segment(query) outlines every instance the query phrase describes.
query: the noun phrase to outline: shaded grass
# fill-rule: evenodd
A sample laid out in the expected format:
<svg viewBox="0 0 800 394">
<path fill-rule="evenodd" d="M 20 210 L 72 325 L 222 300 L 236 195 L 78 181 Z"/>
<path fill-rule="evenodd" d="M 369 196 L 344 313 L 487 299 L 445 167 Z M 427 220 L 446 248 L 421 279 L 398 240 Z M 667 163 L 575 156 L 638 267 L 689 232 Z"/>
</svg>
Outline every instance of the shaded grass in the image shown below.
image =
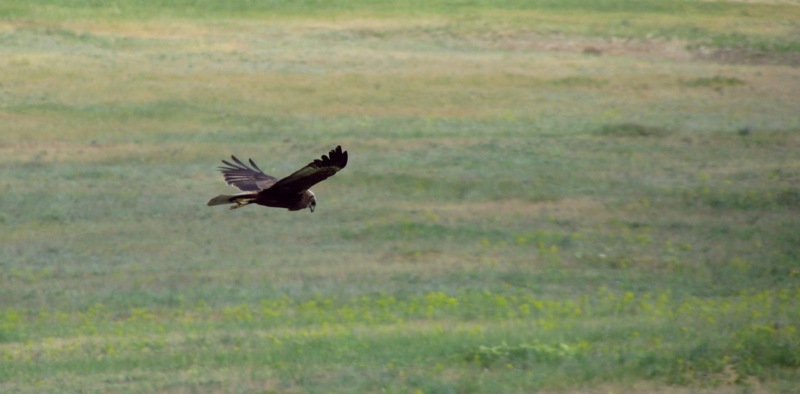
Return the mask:
<svg viewBox="0 0 800 394">
<path fill-rule="evenodd" d="M 656 127 L 649 126 L 631 123 L 622 123 L 624 124 L 612 125 L 603 125 L 598 131 L 599 135 L 614 136 L 621 136 L 633 137 L 640 136 L 644 137 L 651 136 L 663 136 L 671 133 L 671 131 Z"/>
<path fill-rule="evenodd" d="M 739 79 L 730 77 L 715 76 L 713 77 L 699 78 L 689 81 L 685 82 L 686 86 L 695 87 L 705 87 L 717 89 L 720 89 L 724 87 L 738 86 L 746 84 L 745 82 Z"/>
</svg>

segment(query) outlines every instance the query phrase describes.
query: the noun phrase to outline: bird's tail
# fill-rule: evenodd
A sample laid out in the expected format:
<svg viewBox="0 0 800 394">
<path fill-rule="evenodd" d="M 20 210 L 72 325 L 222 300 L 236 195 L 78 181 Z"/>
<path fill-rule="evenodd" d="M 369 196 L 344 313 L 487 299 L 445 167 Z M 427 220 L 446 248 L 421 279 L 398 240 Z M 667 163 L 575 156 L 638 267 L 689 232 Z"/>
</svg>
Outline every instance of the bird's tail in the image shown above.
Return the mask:
<svg viewBox="0 0 800 394">
<path fill-rule="evenodd" d="M 243 193 L 245 194 L 231 195 L 220 195 L 215 197 L 208 201 L 207 205 L 210 206 L 220 205 L 232 203 L 237 205 L 232 206 L 231 209 L 239 208 L 240 207 L 254 202 L 257 193 Z"/>
</svg>

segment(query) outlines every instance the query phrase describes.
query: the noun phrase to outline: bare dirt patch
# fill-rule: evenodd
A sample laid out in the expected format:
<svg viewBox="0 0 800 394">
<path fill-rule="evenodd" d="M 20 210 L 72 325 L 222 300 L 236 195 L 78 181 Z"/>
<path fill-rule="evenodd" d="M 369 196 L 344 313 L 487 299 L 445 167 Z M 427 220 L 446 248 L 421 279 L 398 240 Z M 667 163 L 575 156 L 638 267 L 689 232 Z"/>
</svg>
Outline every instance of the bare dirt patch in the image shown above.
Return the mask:
<svg viewBox="0 0 800 394">
<path fill-rule="evenodd" d="M 757 65 L 786 65 L 795 67 L 800 66 L 800 53 L 794 52 L 767 52 L 743 48 L 700 48 L 692 51 L 694 60 L 711 61 L 719 63 L 728 64 Z"/>
<path fill-rule="evenodd" d="M 578 37 L 563 35 L 545 35 L 533 33 L 507 33 L 500 32 L 490 34 L 475 40 L 476 45 L 480 40 L 483 44 L 506 50 L 515 51 L 532 51 L 530 50 L 561 52 L 580 53 L 590 56 L 636 56 L 666 58 L 678 60 L 690 60 L 693 55 L 687 48 L 687 42 L 679 40 L 640 40 L 621 38 L 598 38 Z"/>
<path fill-rule="evenodd" d="M 601 38 L 554 34 L 543 34 L 524 32 L 505 32 L 499 31 L 483 35 L 464 38 L 465 42 L 472 46 L 516 52 L 534 51 L 576 53 L 588 56 L 627 56 L 651 59 L 668 59 L 678 61 L 709 61 L 727 64 L 780 65 L 800 66 L 800 53 L 794 52 L 764 51 L 751 48 L 716 48 L 704 46 L 693 46 L 689 41 L 677 39 L 668 40 L 660 39 L 640 39 L 616 37 Z"/>
</svg>

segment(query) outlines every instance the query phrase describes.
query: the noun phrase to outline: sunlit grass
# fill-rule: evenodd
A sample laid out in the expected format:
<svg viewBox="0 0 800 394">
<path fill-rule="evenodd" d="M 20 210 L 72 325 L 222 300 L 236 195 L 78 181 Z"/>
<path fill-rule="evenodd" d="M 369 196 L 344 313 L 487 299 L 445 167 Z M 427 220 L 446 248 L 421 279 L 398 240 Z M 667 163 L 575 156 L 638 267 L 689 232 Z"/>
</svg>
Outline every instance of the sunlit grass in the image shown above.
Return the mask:
<svg viewBox="0 0 800 394">
<path fill-rule="evenodd" d="M 439 291 L 400 299 L 390 295 L 363 296 L 345 301 L 322 297 L 301 302 L 287 297 L 219 307 L 200 304 L 154 309 L 109 310 L 100 303 L 80 312 L 43 311 L 24 316 L 14 309 L 6 309 L 0 320 L 0 331 L 6 344 L 0 347 L 6 375 L 24 371 L 32 379 L 41 379 L 61 362 L 74 363 L 76 372 L 122 373 L 132 366 L 146 370 L 157 366 L 147 361 L 156 353 L 169 362 L 169 369 L 177 372 L 190 366 L 247 368 L 268 363 L 278 376 L 288 373 L 295 363 L 311 363 L 311 367 L 346 363 L 392 366 L 399 368 L 445 365 L 464 371 L 485 369 L 534 371 L 543 368 L 557 372 L 565 365 L 587 369 L 585 375 L 573 377 L 572 384 L 583 384 L 595 381 L 590 365 L 617 364 L 618 368 L 645 373 L 649 377 L 672 383 L 721 384 L 727 379 L 746 381 L 749 377 L 770 378 L 766 371 L 774 364 L 793 369 L 800 365 L 800 335 L 796 329 L 798 292 L 791 290 L 746 292 L 721 300 L 661 293 L 617 294 L 602 287 L 597 293 L 570 300 L 559 300 L 526 295 L 495 294 L 488 291 L 450 295 Z M 426 347 L 405 348 L 409 343 L 427 343 Z M 629 322 L 620 327 L 620 318 Z"/>
</svg>

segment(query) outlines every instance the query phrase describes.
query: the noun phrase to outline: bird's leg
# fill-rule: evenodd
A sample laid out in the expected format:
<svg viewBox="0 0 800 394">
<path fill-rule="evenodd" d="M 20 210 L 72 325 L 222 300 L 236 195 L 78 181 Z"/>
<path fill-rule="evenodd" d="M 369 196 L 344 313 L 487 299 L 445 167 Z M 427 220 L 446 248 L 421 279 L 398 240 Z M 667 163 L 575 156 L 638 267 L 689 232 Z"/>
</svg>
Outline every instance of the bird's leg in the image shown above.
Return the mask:
<svg viewBox="0 0 800 394">
<path fill-rule="evenodd" d="M 247 199 L 239 199 L 234 201 L 236 205 L 232 205 L 229 209 L 232 210 L 237 209 L 252 203 L 256 200 L 255 199 L 249 198 Z"/>
</svg>

